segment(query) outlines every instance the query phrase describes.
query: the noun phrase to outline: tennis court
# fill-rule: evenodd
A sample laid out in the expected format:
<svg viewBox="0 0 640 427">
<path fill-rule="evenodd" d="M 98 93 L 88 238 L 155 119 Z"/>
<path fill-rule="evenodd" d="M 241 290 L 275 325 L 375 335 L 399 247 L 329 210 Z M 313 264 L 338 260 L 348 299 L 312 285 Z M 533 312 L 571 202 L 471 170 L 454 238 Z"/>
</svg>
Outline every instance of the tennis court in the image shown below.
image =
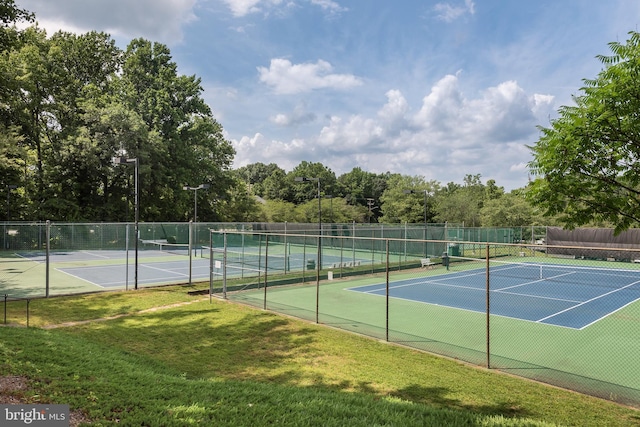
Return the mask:
<svg viewBox="0 0 640 427">
<path fill-rule="evenodd" d="M 202 247 L 201 252 L 203 258 L 212 257 L 216 260 L 231 267 L 226 274 L 233 274 L 234 269 L 241 268 L 275 272 L 298 271 L 305 269 L 312 270 L 316 269 L 318 256 L 317 251 L 301 252 L 299 248 L 292 250 L 290 245 L 285 251 L 284 246 L 272 245 L 270 252 L 262 251 L 255 252 L 257 248 L 253 248 L 250 252 L 241 247 L 214 248 L 212 251 L 210 247 Z M 335 254 L 328 250 L 324 250 L 321 256 L 321 269 L 345 267 L 354 267 L 372 263 L 371 259 L 354 255 L 347 256 L 339 253 Z"/>
<path fill-rule="evenodd" d="M 93 251 L 55 251 L 50 253 L 49 260 L 55 267 L 55 271 L 61 272 L 67 275 L 101 288 L 123 288 L 128 284 L 133 284 L 135 275 L 135 252 L 120 250 L 95 250 Z M 174 245 L 170 249 L 168 245 L 162 245 L 155 244 L 153 249 L 144 249 L 139 252 L 138 273 L 138 285 L 148 285 L 160 283 L 182 282 L 189 279 L 190 269 L 192 280 L 209 280 L 209 261 L 200 257 L 200 250 L 193 250 L 194 255 L 189 268 L 188 245 Z M 18 257 L 38 263 L 44 263 L 47 255 L 43 252 L 16 253 Z"/>
<path fill-rule="evenodd" d="M 56 268 L 61 272 L 103 288 L 123 288 L 127 283 L 132 284 L 135 273 L 135 266 L 132 259 L 127 270 L 120 265 L 114 265 Z M 138 264 L 138 284 L 143 285 L 155 284 L 166 282 L 185 281 L 189 280 L 189 269 L 188 260 L 182 261 L 144 262 Z M 192 280 L 196 281 L 209 279 L 209 265 L 207 261 L 194 260 L 191 268 Z"/>
<path fill-rule="evenodd" d="M 491 280 L 490 298 L 491 314 L 500 316 L 577 329 L 582 329 L 617 311 L 640 298 L 640 271 L 539 264 L 506 264 L 491 267 L 489 273 Z M 394 281 L 389 286 L 390 297 L 479 312 L 486 312 L 486 292 L 487 274 L 485 268 L 451 272 L 442 275 Z M 355 287 L 348 290 L 386 297 L 386 283 Z"/>
</svg>

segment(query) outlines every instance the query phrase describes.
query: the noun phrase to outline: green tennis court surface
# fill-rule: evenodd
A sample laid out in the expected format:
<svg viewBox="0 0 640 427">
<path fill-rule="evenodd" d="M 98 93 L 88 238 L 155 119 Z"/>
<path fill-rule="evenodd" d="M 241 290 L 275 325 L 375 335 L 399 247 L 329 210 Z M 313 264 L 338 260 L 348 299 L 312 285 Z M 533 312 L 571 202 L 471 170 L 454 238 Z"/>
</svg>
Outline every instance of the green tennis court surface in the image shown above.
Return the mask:
<svg viewBox="0 0 640 427">
<path fill-rule="evenodd" d="M 640 271 L 630 270 L 579 267 L 567 265 L 521 264 L 497 265 L 490 269 L 491 284 L 490 295 L 491 311 L 495 315 L 578 329 L 584 328 L 640 299 Z M 393 298 L 399 298 L 484 313 L 486 309 L 486 271 L 485 268 L 452 272 L 436 276 L 395 281 L 389 285 L 389 295 Z M 384 283 L 373 285 L 350 288 L 354 291 L 383 296 L 388 293 Z"/>
<path fill-rule="evenodd" d="M 606 397 L 613 390 L 631 401 L 640 399 L 640 368 L 634 355 L 640 354 L 640 344 L 636 327 L 629 327 L 630 322 L 640 327 L 640 293 L 635 282 L 638 272 L 632 272 L 617 283 L 604 281 L 592 290 L 579 289 L 549 280 L 528 284 L 535 280 L 511 278 L 498 282 L 491 298 L 499 294 L 503 302 L 492 304 L 489 327 L 487 323 L 484 286 L 484 273 L 472 270 L 448 272 L 442 267 L 417 273 L 391 274 L 389 299 L 385 298 L 386 286 L 384 278 L 377 277 L 344 279 L 322 282 L 318 288 L 312 284 L 266 288 L 230 294 L 229 298 L 251 305 L 325 324 L 481 365 L 486 365 L 488 343 L 490 348 L 491 367 L 531 378 Z M 587 310 L 579 313 L 572 324 L 559 327 L 551 321 L 541 321 L 546 317 L 563 312 L 567 307 L 548 305 L 547 301 L 564 300 L 567 292 L 572 293 L 570 307 L 591 306 L 585 302 L 593 299 L 597 321 L 593 322 Z M 612 302 L 605 297 L 609 293 L 627 287 L 631 287 L 625 301 Z M 471 307 L 457 306 L 461 300 L 475 304 Z M 400 290 L 414 294 L 393 293 Z M 436 294 L 440 300 L 431 299 Z"/>
</svg>

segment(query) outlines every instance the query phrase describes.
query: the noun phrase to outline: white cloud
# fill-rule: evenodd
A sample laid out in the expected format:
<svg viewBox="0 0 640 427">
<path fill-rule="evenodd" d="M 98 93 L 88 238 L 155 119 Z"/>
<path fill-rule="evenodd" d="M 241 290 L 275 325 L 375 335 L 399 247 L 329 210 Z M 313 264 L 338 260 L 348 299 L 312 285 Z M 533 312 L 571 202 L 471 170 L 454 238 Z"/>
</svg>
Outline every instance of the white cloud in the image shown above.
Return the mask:
<svg viewBox="0 0 640 427">
<path fill-rule="evenodd" d="M 183 37 L 182 27 L 186 24 L 195 20 L 194 8 L 198 0 L 121 0 L 99 1 L 75 0 L 18 0 L 16 5 L 35 13 L 40 26 L 50 35 L 59 30 L 77 33 L 82 33 L 94 30 L 107 32 L 115 37 L 135 38 L 142 37 L 166 43 L 181 41 Z"/>
<path fill-rule="evenodd" d="M 380 122 L 386 130 L 387 136 L 397 135 L 408 127 L 410 126 L 407 120 L 407 114 L 410 109 L 407 101 L 399 90 L 391 90 L 386 93 L 387 99 L 387 103 L 378 111 L 377 115 Z"/>
<path fill-rule="evenodd" d="M 270 68 L 258 67 L 259 77 L 260 81 L 271 87 L 276 94 L 293 94 L 307 92 L 318 89 L 348 89 L 362 84 L 361 80 L 355 76 L 350 74 L 332 74 L 333 68 L 329 62 L 319 60 L 315 63 L 292 64 L 289 60 L 280 58 L 271 59 Z"/>
<path fill-rule="evenodd" d="M 258 5 L 264 1 L 260 0 L 224 0 L 224 2 L 229 8 L 234 16 L 241 17 L 251 13 L 259 12 L 261 9 Z"/>
<path fill-rule="evenodd" d="M 223 0 L 223 1 L 231 11 L 235 17 L 242 17 L 254 13 L 263 13 L 268 14 L 270 11 L 279 6 L 284 6 L 285 8 L 298 7 L 294 1 L 288 0 Z M 324 11 L 332 15 L 335 15 L 349 10 L 332 0 L 309 0 L 311 4 L 318 6 Z"/>
<path fill-rule="evenodd" d="M 268 140 L 263 134 L 257 133 L 251 137 L 244 136 L 238 141 L 232 141 L 236 152 L 234 163 L 235 168 L 260 161 L 266 163 L 277 163 L 278 166 L 286 170 L 290 170 L 299 163 L 299 159 L 310 153 L 311 151 L 305 141 L 301 140 L 295 139 L 287 143 L 275 140 Z"/>
<path fill-rule="evenodd" d="M 466 14 L 470 14 L 471 15 L 475 14 L 475 3 L 471 0 L 465 0 L 464 6 L 455 6 L 449 3 L 440 3 L 436 4 L 433 8 L 437 15 L 437 18 L 443 21 L 447 22 L 451 22 Z"/>
<path fill-rule="evenodd" d="M 460 182 L 466 174 L 481 174 L 483 180 L 494 179 L 507 189 L 521 187 L 528 177 L 526 165 L 530 158 L 530 152 L 526 145 L 530 145 L 536 137 L 537 113 L 551 107 L 552 96 L 536 94 L 530 95 L 514 81 L 506 81 L 485 90 L 474 98 L 467 98 L 459 88 L 459 75 L 447 75 L 437 82 L 423 98 L 420 108 L 414 112 L 401 91 L 394 89 L 386 92 L 386 102 L 382 103 L 376 114 L 369 116 L 362 114 L 347 116 L 333 115 L 317 134 L 288 142 L 260 140 L 253 144 L 248 144 L 250 138 L 234 143 L 239 147 L 237 159 L 242 164 L 271 161 L 292 168 L 304 160 L 318 159 L 338 174 L 345 173 L 357 166 L 374 173 L 390 171 L 410 175 L 419 175 L 445 183 L 451 181 Z M 287 114 L 272 118 L 282 124 L 289 124 L 290 118 Z"/>
<path fill-rule="evenodd" d="M 347 11 L 348 9 L 339 5 L 337 2 L 330 0 L 311 0 L 312 4 L 319 6 L 324 10 L 333 14 L 335 14 Z"/>
<path fill-rule="evenodd" d="M 299 105 L 289 114 L 285 114 L 281 113 L 277 114 L 269 119 L 276 124 L 282 126 L 289 127 L 307 124 L 315 121 L 317 117 L 314 113 L 306 111 L 306 105 Z"/>
</svg>

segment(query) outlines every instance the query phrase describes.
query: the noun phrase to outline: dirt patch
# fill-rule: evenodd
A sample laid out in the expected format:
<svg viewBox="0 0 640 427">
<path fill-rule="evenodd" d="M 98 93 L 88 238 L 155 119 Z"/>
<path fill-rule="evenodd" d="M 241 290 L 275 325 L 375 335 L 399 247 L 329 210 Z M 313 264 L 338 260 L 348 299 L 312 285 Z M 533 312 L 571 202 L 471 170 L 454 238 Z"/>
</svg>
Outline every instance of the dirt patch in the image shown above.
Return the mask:
<svg viewBox="0 0 640 427">
<path fill-rule="evenodd" d="M 29 382 L 27 378 L 22 376 L 0 376 L 0 404 L 27 404 L 31 403 L 24 396 L 25 392 L 29 391 Z M 82 411 L 70 411 L 70 427 L 75 427 L 82 423 L 90 423 L 90 421 Z"/>
</svg>

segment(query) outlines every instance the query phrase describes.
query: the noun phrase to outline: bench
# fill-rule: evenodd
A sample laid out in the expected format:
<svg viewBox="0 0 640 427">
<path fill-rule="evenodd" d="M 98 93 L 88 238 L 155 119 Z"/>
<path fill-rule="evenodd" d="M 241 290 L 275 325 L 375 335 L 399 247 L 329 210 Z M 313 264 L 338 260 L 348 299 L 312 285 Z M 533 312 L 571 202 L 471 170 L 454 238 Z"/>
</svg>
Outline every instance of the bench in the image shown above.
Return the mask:
<svg viewBox="0 0 640 427">
<path fill-rule="evenodd" d="M 437 264 L 434 262 L 432 262 L 430 258 L 422 258 L 421 261 L 421 267 L 426 268 L 430 268 Z"/>
</svg>

